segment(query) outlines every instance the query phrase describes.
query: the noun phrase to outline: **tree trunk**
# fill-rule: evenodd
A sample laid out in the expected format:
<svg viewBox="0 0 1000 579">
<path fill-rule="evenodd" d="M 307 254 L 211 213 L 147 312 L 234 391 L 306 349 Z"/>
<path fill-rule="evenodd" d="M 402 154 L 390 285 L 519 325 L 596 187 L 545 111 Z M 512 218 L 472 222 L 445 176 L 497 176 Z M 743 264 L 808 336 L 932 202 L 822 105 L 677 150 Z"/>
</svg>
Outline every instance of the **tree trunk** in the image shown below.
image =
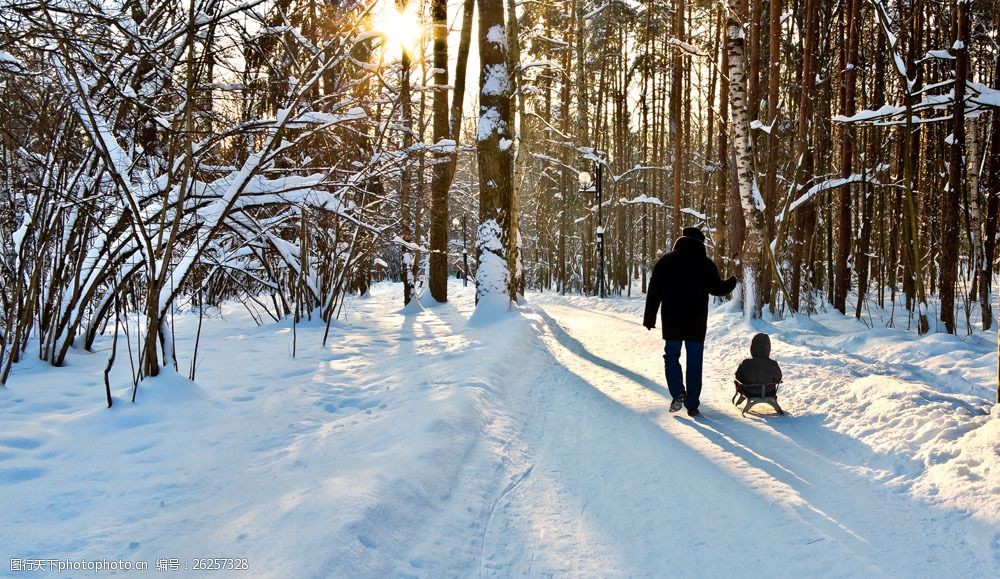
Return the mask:
<svg viewBox="0 0 1000 579">
<path fill-rule="evenodd" d="M 510 266 L 511 237 L 516 234 L 512 229 L 513 196 L 511 147 L 514 137 L 511 127 L 510 77 L 508 67 L 508 47 L 504 19 L 504 0 L 479 0 L 479 50 L 481 63 L 480 84 L 480 115 L 477 130 L 477 143 L 480 197 L 480 223 L 477 233 L 477 256 L 479 264 L 477 280 L 477 308 L 507 305 L 513 300 Z"/>
<path fill-rule="evenodd" d="M 960 240 L 959 227 L 959 205 L 965 184 L 965 96 L 968 73 L 969 13 L 969 3 L 961 0 L 957 2 L 957 28 L 956 39 L 951 49 L 954 59 L 955 82 L 949 169 L 948 174 L 949 180 L 947 193 L 943 202 L 942 229 L 941 282 L 940 292 L 941 306 L 941 319 L 948 333 L 957 333 L 955 313 L 955 291 L 958 269 L 958 248 Z"/>
<path fill-rule="evenodd" d="M 874 148 L 868 141 L 870 132 L 866 130 L 863 147 L 865 153 L 864 164 L 862 168 L 864 180 L 861 186 L 863 194 L 859 219 L 859 233 L 857 243 L 856 261 L 858 293 L 855 315 L 856 319 L 861 319 L 862 309 L 870 283 L 871 265 L 870 252 L 873 214 L 874 208 L 874 188 L 872 184 L 868 183 L 869 177 L 867 169 L 873 157 Z"/>
<path fill-rule="evenodd" d="M 511 213 L 511 229 L 514 233 L 510 241 L 510 269 L 512 273 L 511 282 L 511 295 L 515 297 L 525 289 L 525 276 L 523 264 L 522 245 L 519 229 L 521 188 L 524 180 L 523 169 L 526 162 L 521 149 L 528 140 L 524 101 L 522 74 L 520 62 L 521 49 L 520 44 L 520 32 L 514 0 L 506 0 L 507 12 L 508 64 L 513 100 L 515 108 L 511 113 L 511 124 L 516 120 L 512 149 L 512 193 L 513 207 Z"/>
<path fill-rule="evenodd" d="M 729 58 L 729 97 L 731 106 L 737 179 L 746 229 L 742 247 L 743 283 L 743 309 L 745 318 L 760 318 L 762 303 L 760 294 L 761 286 L 760 280 L 762 272 L 761 263 L 762 250 L 763 206 L 756 186 L 750 147 L 749 122 L 747 118 L 746 85 L 744 62 L 745 33 L 737 18 L 740 0 L 728 0 L 729 10 L 727 21 L 727 50 Z"/>
<path fill-rule="evenodd" d="M 414 297 L 415 282 L 414 273 L 416 265 L 414 252 L 412 248 L 413 239 L 412 234 L 413 226 L 412 203 L 412 171 L 410 165 L 411 159 L 407 157 L 403 161 L 403 165 L 400 176 L 401 238 L 404 242 L 401 249 L 402 261 L 402 270 L 401 275 L 403 279 L 404 305 L 409 304 Z M 412 128 L 412 112 L 410 82 L 410 66 L 411 62 L 408 53 L 404 50 L 401 62 L 400 97 L 403 132 L 403 148 L 405 152 L 413 145 Z"/>
<path fill-rule="evenodd" d="M 727 225 L 727 210 L 730 185 L 729 180 L 729 159 L 731 152 L 729 144 L 729 119 L 730 83 L 728 74 L 720 74 L 720 101 L 718 145 L 719 169 L 719 178 L 716 205 L 717 215 L 716 219 L 717 229 L 719 235 L 717 241 L 720 253 L 731 258 L 735 252 L 730 247 L 734 244 L 735 236 L 729 234 L 729 229 Z M 728 72 L 729 64 L 728 35 L 727 31 L 727 45 L 720 53 L 720 69 Z M 719 27 L 723 26 L 722 16 L 723 8 L 720 4 L 719 11 Z M 732 218 L 733 223 L 738 220 Z"/>
<path fill-rule="evenodd" d="M 569 167 L 571 163 L 571 148 L 564 144 L 560 148 L 560 157 L 563 165 L 560 169 L 561 187 L 559 206 L 559 212 L 560 216 L 558 246 L 559 274 L 559 290 L 561 295 L 565 295 L 568 281 L 567 262 L 567 238 L 569 234 L 568 218 L 572 205 L 570 201 L 572 192 L 575 188 L 575 179 L 570 172 Z M 564 74 L 561 78 L 560 95 L 561 99 L 560 110 L 560 130 L 563 135 L 570 135 L 570 105 L 571 99 L 570 84 L 568 76 L 572 63 L 572 52 L 568 50 L 562 50 L 562 63 Z M 568 33 L 572 38 L 575 28 L 572 18 L 568 18 Z M 568 16 L 573 16 L 571 11 Z"/>
<path fill-rule="evenodd" d="M 758 120 L 760 107 L 760 83 L 761 47 L 762 17 L 762 5 L 761 0 L 749 0 L 750 4 L 749 24 L 747 32 L 749 36 L 749 66 L 743 65 L 749 70 L 747 91 L 748 95 L 748 110 L 747 114 L 750 121 Z"/>
<path fill-rule="evenodd" d="M 781 0 L 769 0 L 769 51 L 767 111 L 766 123 L 771 127 L 767 137 L 767 157 L 764 189 L 763 193 L 765 201 L 765 233 L 767 242 L 774 238 L 775 206 L 779 197 L 777 191 L 777 171 L 779 150 L 776 133 L 778 129 L 777 123 L 780 79 Z M 775 307 L 776 287 L 772 287 L 770 303 L 770 308 L 773 314 Z"/>
<path fill-rule="evenodd" d="M 846 301 L 851 279 L 850 259 L 851 241 L 851 185 L 846 183 L 838 193 L 838 239 L 835 272 L 836 276 L 834 298 L 834 306 L 842 313 L 846 314 Z M 856 73 L 856 63 L 858 59 L 858 52 L 860 21 L 859 16 L 860 0 L 849 0 L 847 18 L 846 43 L 843 62 L 841 93 L 841 114 L 847 116 L 855 115 Z M 841 126 L 841 146 L 842 178 L 849 178 L 853 172 L 854 145 L 856 134 L 854 124 L 849 123 Z"/>
<path fill-rule="evenodd" d="M 448 259 L 448 200 L 451 181 L 448 160 L 449 153 L 438 150 L 434 153 L 435 162 L 432 169 L 431 188 L 430 229 L 430 247 L 428 285 L 432 298 L 442 303 L 447 301 Z M 447 0 L 432 0 L 431 7 L 434 73 L 433 114 L 433 141 L 437 144 L 451 137 L 448 96 L 448 83 Z"/>
<path fill-rule="evenodd" d="M 675 48 L 672 52 L 672 70 L 670 116 L 671 137 L 673 141 L 673 160 L 671 169 L 673 178 L 673 216 L 671 229 L 673 241 L 681 237 L 682 221 L 682 198 L 681 194 L 682 182 L 682 165 L 683 144 L 681 124 L 681 117 L 683 70 L 685 57 L 679 48 Z M 673 15 L 675 36 L 680 42 L 685 42 L 684 19 L 684 0 L 678 0 L 677 7 Z"/>
<path fill-rule="evenodd" d="M 803 49 L 803 62 L 795 152 L 795 160 L 798 165 L 793 190 L 797 194 L 813 178 L 813 148 L 811 144 L 811 128 L 814 105 L 816 48 L 818 33 L 818 10 L 816 4 L 819 0 L 805 0 L 805 33 Z M 801 290 L 803 278 L 803 262 L 812 249 L 807 241 L 812 239 L 812 232 L 816 219 L 815 200 L 810 200 L 798 209 L 795 218 L 794 245 L 792 249 L 792 263 L 790 297 L 790 308 L 794 311 L 799 311 Z"/>
<path fill-rule="evenodd" d="M 966 216 L 967 226 L 965 230 L 969 244 L 969 276 L 971 282 L 965 302 L 965 314 L 967 332 L 972 333 L 972 305 L 978 301 L 979 286 L 981 282 L 980 274 L 984 257 L 982 237 L 983 199 L 981 185 L 981 174 L 982 162 L 979 125 L 974 119 L 969 127 L 968 142 L 968 156 L 967 163 L 968 185 L 966 189 L 966 197 L 963 201 L 967 209 Z"/>
<path fill-rule="evenodd" d="M 998 232 L 998 214 L 1000 214 L 1000 110 L 994 109 L 991 114 L 990 138 L 986 181 L 984 185 L 986 190 L 986 212 L 982 232 L 984 257 L 981 265 L 979 290 L 982 318 L 983 330 L 991 329 L 993 322 L 993 310 L 991 300 L 991 291 Z M 995 58 L 993 88 L 1000 90 L 1000 53 Z M 997 11 L 997 23 L 1000 27 L 1000 11 Z"/>
</svg>

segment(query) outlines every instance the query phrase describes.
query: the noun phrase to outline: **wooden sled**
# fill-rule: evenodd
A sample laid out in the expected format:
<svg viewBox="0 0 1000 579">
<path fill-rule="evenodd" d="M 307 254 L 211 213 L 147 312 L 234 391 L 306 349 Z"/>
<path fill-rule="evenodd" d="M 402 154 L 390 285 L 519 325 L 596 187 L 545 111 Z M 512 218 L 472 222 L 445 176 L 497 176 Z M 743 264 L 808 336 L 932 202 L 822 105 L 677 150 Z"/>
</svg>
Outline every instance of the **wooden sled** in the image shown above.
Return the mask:
<svg viewBox="0 0 1000 579">
<path fill-rule="evenodd" d="M 741 416 L 745 416 L 746 412 L 755 405 L 763 403 L 770 405 L 780 416 L 785 414 L 777 402 L 777 388 L 779 383 L 761 384 L 743 384 L 738 380 L 734 380 L 736 391 L 732 399 L 733 404 L 738 407 L 746 400 L 746 404 L 741 411 Z"/>
</svg>

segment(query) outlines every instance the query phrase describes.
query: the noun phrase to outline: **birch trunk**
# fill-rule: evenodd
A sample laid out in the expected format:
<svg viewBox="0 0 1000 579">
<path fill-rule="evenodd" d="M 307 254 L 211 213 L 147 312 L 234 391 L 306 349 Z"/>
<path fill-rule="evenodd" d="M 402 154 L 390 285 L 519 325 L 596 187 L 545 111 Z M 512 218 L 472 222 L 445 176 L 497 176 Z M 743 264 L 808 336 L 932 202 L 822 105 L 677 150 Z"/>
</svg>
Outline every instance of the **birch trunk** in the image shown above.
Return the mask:
<svg viewBox="0 0 1000 579">
<path fill-rule="evenodd" d="M 743 310 L 745 318 L 760 318 L 762 303 L 760 292 L 763 216 L 763 203 L 756 186 L 751 155 L 747 114 L 745 64 L 744 59 L 745 37 L 744 29 L 736 17 L 740 6 L 739 0 L 728 0 L 729 10 L 727 21 L 727 49 L 729 60 L 729 97 L 732 115 L 731 123 L 734 140 L 737 179 L 742 209 L 746 227 L 742 248 L 743 284 Z"/>
</svg>

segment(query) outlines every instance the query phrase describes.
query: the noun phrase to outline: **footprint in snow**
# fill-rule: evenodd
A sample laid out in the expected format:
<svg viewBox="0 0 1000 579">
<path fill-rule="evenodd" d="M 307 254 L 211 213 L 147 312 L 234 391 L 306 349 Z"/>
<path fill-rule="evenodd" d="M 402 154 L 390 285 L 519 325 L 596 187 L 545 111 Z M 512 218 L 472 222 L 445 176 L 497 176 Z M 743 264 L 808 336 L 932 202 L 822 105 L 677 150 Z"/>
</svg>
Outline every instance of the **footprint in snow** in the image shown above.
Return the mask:
<svg viewBox="0 0 1000 579">
<path fill-rule="evenodd" d="M 48 472 L 44 469 L 36 467 L 27 467 L 25 468 L 16 468 L 0 469 L 0 486 L 4 486 L 14 484 L 30 481 L 43 477 Z"/>
<path fill-rule="evenodd" d="M 310 367 L 310 369 L 298 369 L 284 372 L 279 374 L 278 377 L 284 379 L 289 379 L 294 378 L 313 373 L 313 371 Z"/>
<path fill-rule="evenodd" d="M 358 411 L 362 411 L 369 410 L 375 407 L 384 408 L 386 404 L 378 399 L 373 399 L 353 398 L 349 397 L 347 398 L 337 399 L 322 404 L 323 408 L 330 413 L 335 413 L 343 409 L 354 409 Z"/>
<path fill-rule="evenodd" d="M 0 439 L 0 446 L 5 446 L 9 448 L 14 448 L 24 450 L 32 450 L 40 447 L 43 443 L 41 440 L 28 437 L 9 437 Z"/>
<path fill-rule="evenodd" d="M 156 445 L 153 443 L 144 443 L 129 448 L 124 450 L 124 454 L 138 454 L 150 449 Z"/>
<path fill-rule="evenodd" d="M 345 398 L 338 402 L 340 408 L 355 408 L 358 410 L 367 410 L 376 406 L 381 402 L 377 399 L 368 400 L 360 398 Z"/>
</svg>

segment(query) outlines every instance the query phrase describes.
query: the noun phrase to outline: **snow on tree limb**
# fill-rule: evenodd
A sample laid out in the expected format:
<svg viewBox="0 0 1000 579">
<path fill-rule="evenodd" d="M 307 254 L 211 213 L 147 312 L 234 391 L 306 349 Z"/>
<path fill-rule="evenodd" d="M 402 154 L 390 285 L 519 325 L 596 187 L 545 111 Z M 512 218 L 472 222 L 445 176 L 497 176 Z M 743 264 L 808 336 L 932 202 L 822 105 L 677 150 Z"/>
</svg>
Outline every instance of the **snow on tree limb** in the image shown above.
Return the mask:
<svg viewBox="0 0 1000 579">
<path fill-rule="evenodd" d="M 691 56 L 703 57 L 708 55 L 698 50 L 698 48 L 691 44 L 680 40 L 676 38 L 671 38 L 667 40 L 667 44 L 674 47 Z"/>
<path fill-rule="evenodd" d="M 824 181 L 811 186 L 808 190 L 790 204 L 788 211 L 793 211 L 800 206 L 808 202 L 817 194 L 826 191 L 831 190 L 853 183 L 869 183 L 878 185 L 880 182 L 862 174 L 856 173 L 847 178 L 837 178 Z"/>
<path fill-rule="evenodd" d="M 850 116 L 838 115 L 833 116 L 832 121 L 840 123 L 877 124 L 885 125 L 905 123 L 906 107 L 887 104 L 875 110 L 864 110 Z M 970 81 L 966 83 L 965 114 L 971 118 L 988 110 L 1000 109 L 1000 90 L 993 89 L 982 84 Z M 950 90 L 946 93 L 926 95 L 921 101 L 913 104 L 910 110 L 914 113 L 931 110 L 946 111 L 954 106 L 954 90 Z M 922 119 L 915 116 L 913 122 L 941 122 L 951 120 L 951 115 Z M 954 81 L 946 81 L 924 89 L 922 92 L 946 86 L 952 85 Z"/>
</svg>

